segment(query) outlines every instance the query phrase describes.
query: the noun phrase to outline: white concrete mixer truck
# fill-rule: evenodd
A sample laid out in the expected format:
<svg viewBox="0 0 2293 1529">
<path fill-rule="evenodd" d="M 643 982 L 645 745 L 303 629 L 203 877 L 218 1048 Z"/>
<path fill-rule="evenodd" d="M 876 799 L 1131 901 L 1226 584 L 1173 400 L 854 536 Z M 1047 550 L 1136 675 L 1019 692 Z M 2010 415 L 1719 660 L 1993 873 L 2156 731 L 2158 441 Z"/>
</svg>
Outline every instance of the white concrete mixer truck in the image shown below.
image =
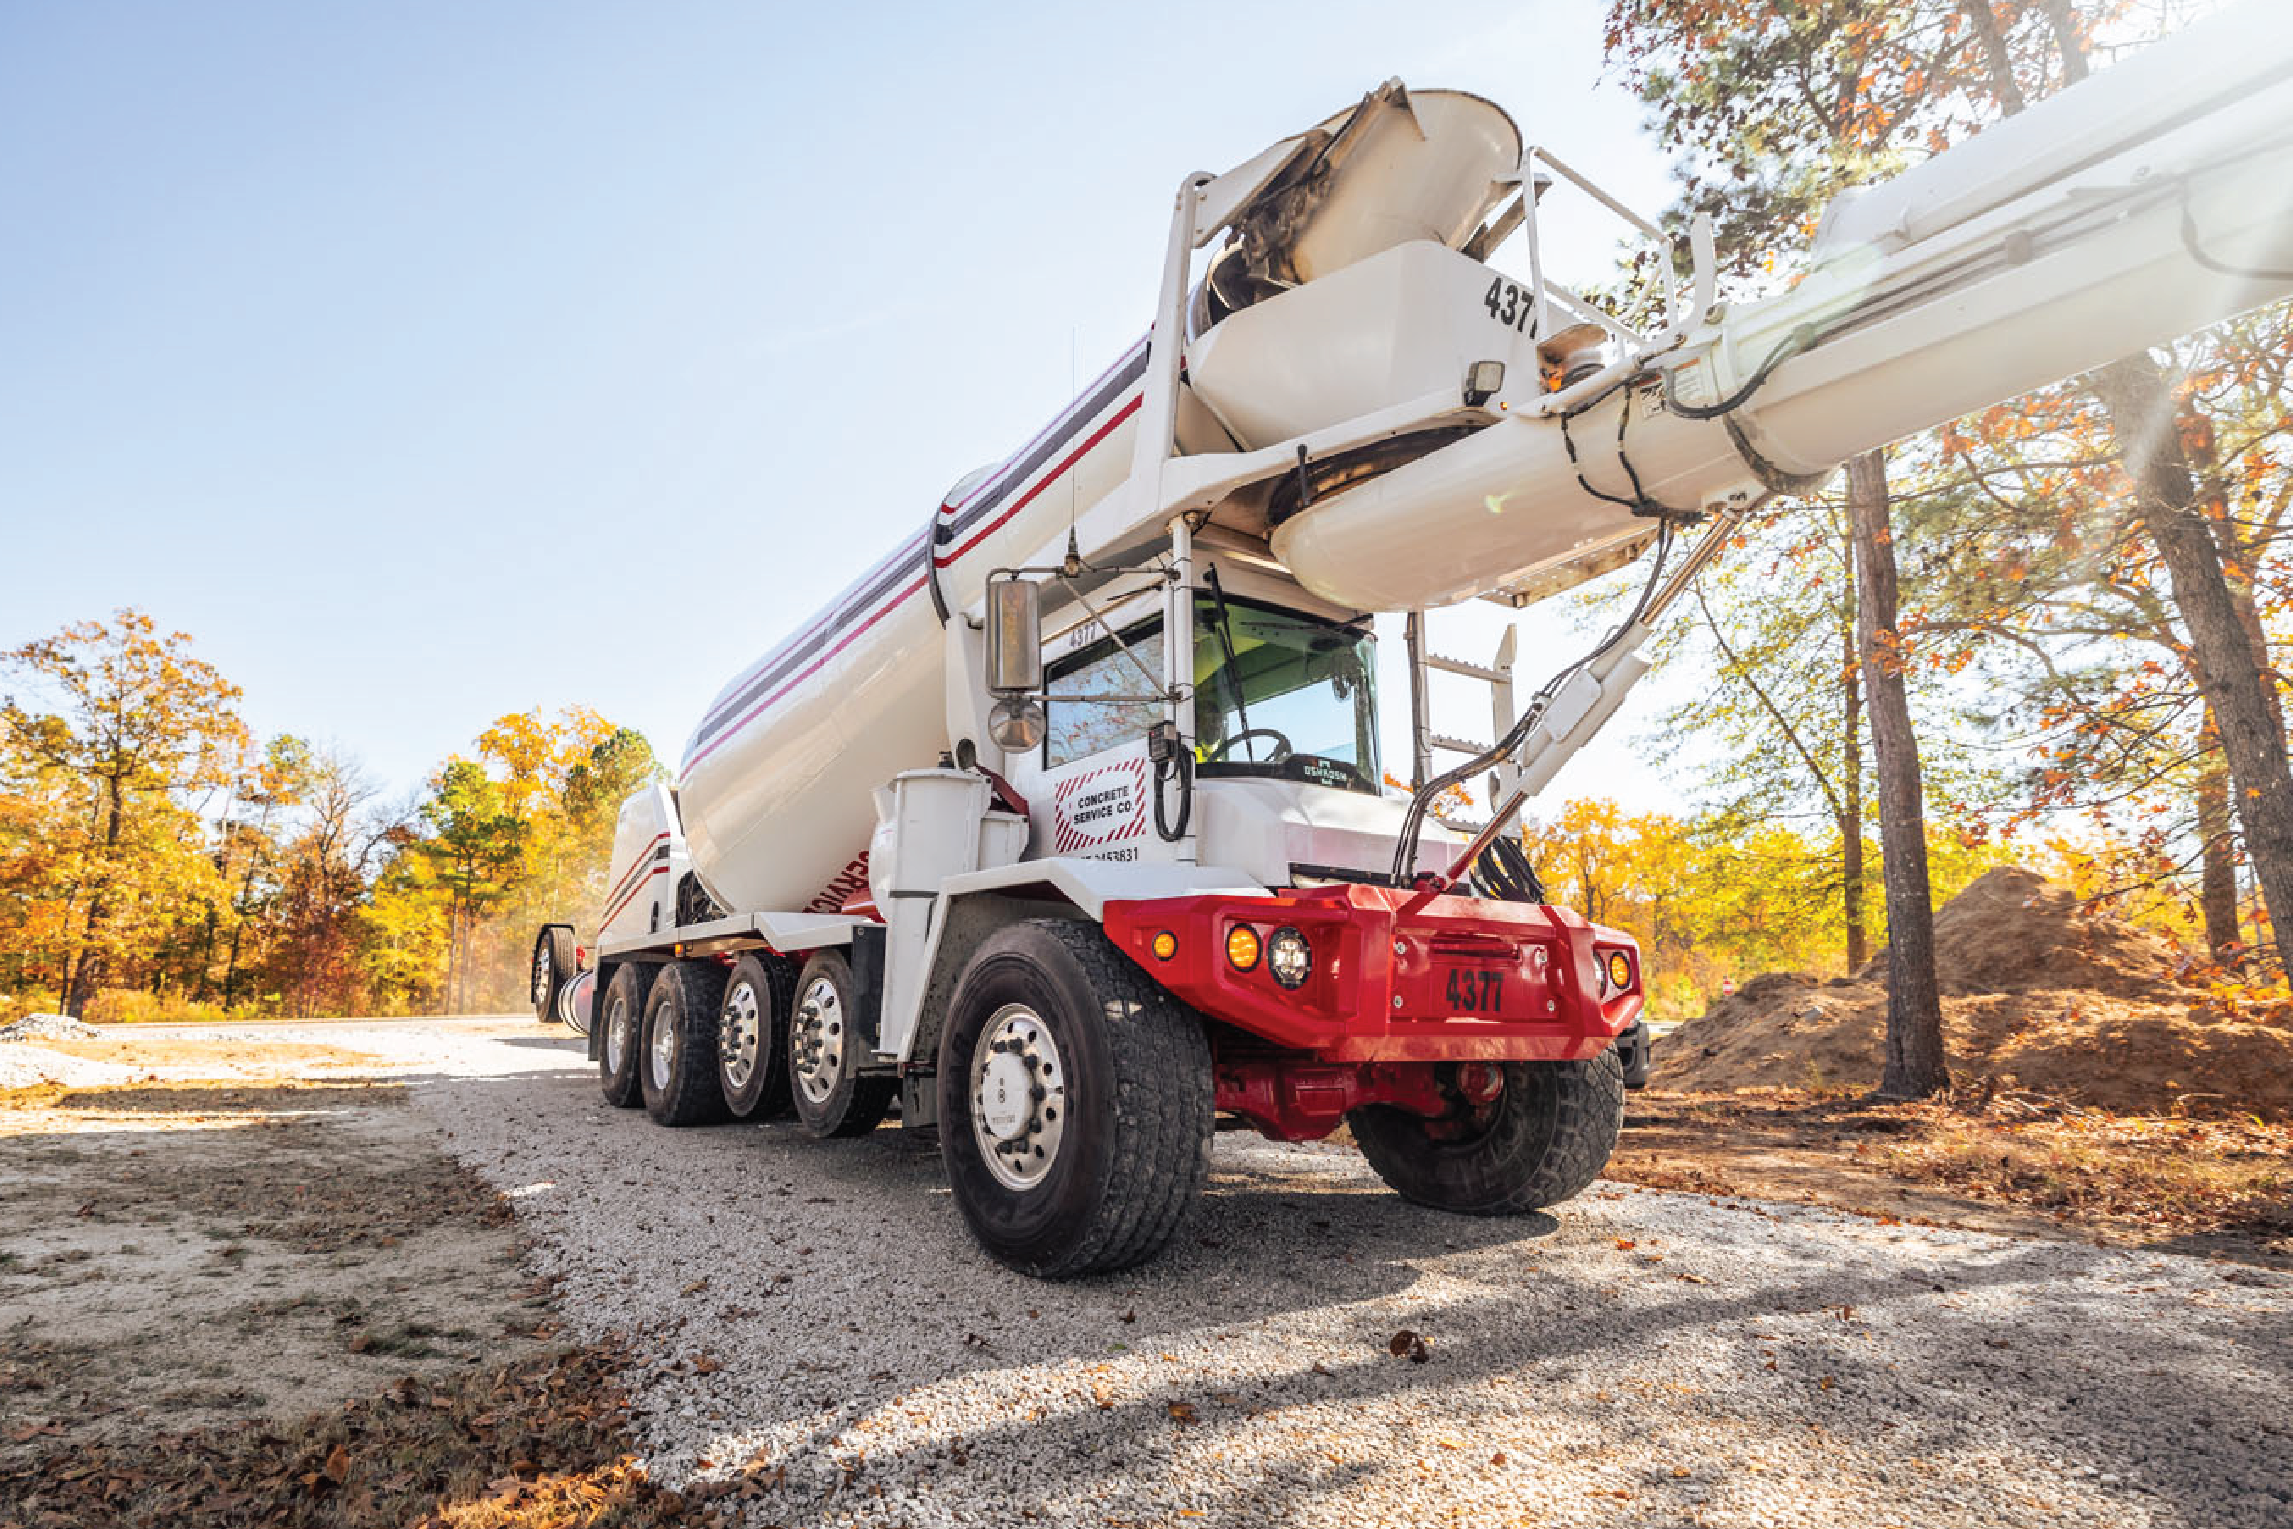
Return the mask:
<svg viewBox="0 0 2293 1529">
<path fill-rule="evenodd" d="M 535 941 L 535 1002 L 585 1025 L 606 1098 L 672 1125 L 789 1113 L 814 1137 L 935 1125 L 955 1203 L 981 1245 L 1013 1268 L 1052 1278 L 1127 1267 L 1163 1247 L 1199 1189 L 1219 1120 L 1297 1141 L 1346 1125 L 1377 1173 L 1410 1200 L 1466 1214 L 1517 1213 L 1567 1200 L 1598 1174 L 1616 1141 L 1626 1082 L 1645 1067 L 1636 943 L 1548 901 L 1506 827 L 1643 672 L 1640 643 L 1748 507 L 1771 492 L 1809 487 L 1854 453 L 2293 293 L 2293 17 L 2254 5 L 2188 30 L 1830 212 L 1799 283 L 1763 302 L 1717 302 L 1709 228 L 1696 226 L 1656 323 L 1629 324 L 1550 278 L 1538 234 L 1539 197 L 1566 182 L 1663 241 L 1478 97 L 1387 86 L 1225 172 L 1180 184 L 1151 331 L 1016 453 L 958 482 L 915 534 L 722 691 L 687 743 L 678 779 L 624 805 L 590 970 L 575 972 L 568 926 Z M 1522 604 L 1639 557 L 1650 571 L 1612 634 L 1513 710 L 1509 667 L 1436 659 L 1420 641 L 1422 612 L 1477 596 Z M 1408 614 L 1414 791 L 1386 787 L 1371 615 Z M 1488 680 L 1501 726 L 1487 748 L 1435 736 L 1424 709 L 1427 670 Z M 1491 809 L 1476 823 L 1434 821 L 1445 788 L 1487 774 Z"/>
</svg>

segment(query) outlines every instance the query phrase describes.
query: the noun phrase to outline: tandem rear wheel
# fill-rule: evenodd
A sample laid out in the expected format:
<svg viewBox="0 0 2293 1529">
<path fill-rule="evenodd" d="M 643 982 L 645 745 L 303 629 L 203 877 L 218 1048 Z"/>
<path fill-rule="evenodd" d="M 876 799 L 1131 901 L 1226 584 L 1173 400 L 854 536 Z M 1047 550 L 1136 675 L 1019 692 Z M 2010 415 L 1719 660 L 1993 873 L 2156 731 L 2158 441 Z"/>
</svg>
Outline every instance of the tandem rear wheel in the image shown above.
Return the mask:
<svg viewBox="0 0 2293 1529">
<path fill-rule="evenodd" d="M 1149 1259 L 1168 1242 L 1206 1179 L 1214 1116 L 1210 1051 L 1199 1018 L 1140 973 L 1096 928 L 1060 918 L 1007 925 L 982 943 L 959 978 L 941 1045 L 937 1082 L 942 1155 L 957 1204 L 976 1239 L 998 1260 L 1029 1276 L 1063 1278 L 1121 1270 Z"/>
<path fill-rule="evenodd" d="M 863 1074 L 861 1067 L 871 1060 L 871 1045 L 860 1024 L 856 988 L 848 960 L 839 950 L 818 950 L 805 964 L 796 982 L 794 1005 L 787 1024 L 786 1053 L 791 1099 L 801 1127 L 814 1138 L 858 1136 L 875 1130 L 898 1095 L 899 1082 L 895 1076 Z"/>
<path fill-rule="evenodd" d="M 1433 1120 L 1390 1106 L 1369 1106 L 1350 1112 L 1346 1121 L 1371 1168 L 1402 1197 L 1431 1208 L 1476 1215 L 1522 1214 L 1566 1201 L 1585 1189 L 1603 1170 L 1618 1140 L 1623 1113 L 1624 1069 L 1615 1047 L 1582 1062 L 1507 1062 L 1500 1066 L 1501 1086 L 1495 1096 L 1476 1102 L 1460 1095 L 1451 1114 Z"/>
<path fill-rule="evenodd" d="M 681 960 L 665 964 L 654 981 L 645 1003 L 640 1081 L 643 1104 L 654 1121 L 669 1127 L 722 1122 L 728 1114 L 718 1071 L 719 1012 L 728 974 L 713 962 Z"/>
</svg>

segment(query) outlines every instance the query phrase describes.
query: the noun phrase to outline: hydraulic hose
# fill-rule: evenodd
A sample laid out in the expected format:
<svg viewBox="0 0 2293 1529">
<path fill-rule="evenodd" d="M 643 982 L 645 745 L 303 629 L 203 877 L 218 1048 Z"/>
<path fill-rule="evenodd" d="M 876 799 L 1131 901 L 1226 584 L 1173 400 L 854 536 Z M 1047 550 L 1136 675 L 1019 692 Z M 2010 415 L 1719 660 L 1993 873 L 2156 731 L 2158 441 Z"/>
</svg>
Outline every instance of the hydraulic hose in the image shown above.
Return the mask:
<svg viewBox="0 0 2293 1529">
<path fill-rule="evenodd" d="M 1650 572 L 1629 614 L 1580 659 L 1554 673 L 1536 693 L 1509 731 L 1485 752 L 1425 782 L 1413 792 L 1397 844 L 1390 877 L 1392 885 L 1405 888 L 1413 885 L 1417 850 L 1426 816 L 1441 793 L 1511 755 L 1520 747 L 1568 676 L 1607 653 L 1640 618 L 1659 584 L 1675 534 L 1672 520 L 1660 521 L 1655 557 Z"/>
</svg>

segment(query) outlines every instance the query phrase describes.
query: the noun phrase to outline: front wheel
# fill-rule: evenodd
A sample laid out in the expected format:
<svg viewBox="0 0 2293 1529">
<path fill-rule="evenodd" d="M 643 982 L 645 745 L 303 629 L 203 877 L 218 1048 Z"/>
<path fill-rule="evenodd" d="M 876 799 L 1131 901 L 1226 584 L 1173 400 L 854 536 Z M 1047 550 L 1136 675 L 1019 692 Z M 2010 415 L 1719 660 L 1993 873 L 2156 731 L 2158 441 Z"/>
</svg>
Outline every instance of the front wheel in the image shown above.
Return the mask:
<svg viewBox="0 0 2293 1529">
<path fill-rule="evenodd" d="M 575 946 L 573 932 L 565 925 L 546 925 L 538 933 L 531 972 L 530 995 L 538 1021 L 547 1024 L 560 1020 L 560 995 L 575 975 Z"/>
<path fill-rule="evenodd" d="M 1618 1140 L 1623 1114 L 1623 1066 L 1613 1046 L 1588 1061 L 1556 1063 L 1511 1062 L 1500 1065 L 1501 1085 L 1494 1097 L 1478 1103 L 1459 1095 L 1453 1113 L 1434 1120 L 1389 1106 L 1368 1106 L 1348 1114 L 1347 1123 L 1372 1169 L 1405 1199 L 1437 1209 L 1477 1215 L 1520 1214 L 1558 1204 L 1583 1191 L 1603 1170 Z"/>
<path fill-rule="evenodd" d="M 1211 1055 L 1198 1017 L 1154 984 L 1094 928 L 1064 919 L 1014 923 L 987 939 L 958 980 L 937 1065 L 942 1154 L 957 1204 L 976 1239 L 1001 1263 L 1036 1277 L 1063 1278 L 1120 1270 L 1148 1260 L 1168 1242 L 1206 1179 L 1214 1115 Z"/>
</svg>

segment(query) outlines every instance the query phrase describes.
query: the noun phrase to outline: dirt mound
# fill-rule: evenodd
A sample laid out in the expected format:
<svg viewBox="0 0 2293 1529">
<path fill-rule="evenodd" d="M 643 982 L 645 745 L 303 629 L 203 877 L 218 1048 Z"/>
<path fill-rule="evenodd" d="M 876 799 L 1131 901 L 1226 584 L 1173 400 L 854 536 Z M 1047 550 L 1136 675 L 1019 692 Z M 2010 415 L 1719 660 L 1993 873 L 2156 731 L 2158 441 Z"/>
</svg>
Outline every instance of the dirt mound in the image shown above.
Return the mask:
<svg viewBox="0 0 2293 1529">
<path fill-rule="evenodd" d="M 2180 996 L 2173 979 L 2183 957 L 2172 941 L 2109 914 L 2085 910 L 2071 891 L 2024 868 L 2011 866 L 1984 873 L 1937 912 L 1935 922 L 1937 978 L 1943 994 L 1959 996 L 2039 989 L 2078 989 L 2152 1001 L 2172 1001 Z M 1888 953 L 1884 950 L 1855 976 L 1859 981 L 1885 983 Z"/>
<path fill-rule="evenodd" d="M 2293 1119 L 2293 1030 L 2271 1015 L 2229 1020 L 2192 1003 L 2193 994 L 2173 981 L 2181 956 L 2172 942 L 2104 913 L 2082 910 L 2071 892 L 2021 868 L 2002 868 L 1980 878 L 1936 914 L 1936 944 L 1948 1056 L 1956 1078 L 1982 1078 L 2128 1113 L 2228 1106 Z M 1724 1091 L 1750 1087 L 1851 1088 L 1875 1086 L 1882 1070 L 1887 999 L 1885 952 L 1851 979 L 1776 972 L 1756 977 L 1660 1043 L 1655 1055 L 1657 1086 L 1690 1091 Z"/>
</svg>

